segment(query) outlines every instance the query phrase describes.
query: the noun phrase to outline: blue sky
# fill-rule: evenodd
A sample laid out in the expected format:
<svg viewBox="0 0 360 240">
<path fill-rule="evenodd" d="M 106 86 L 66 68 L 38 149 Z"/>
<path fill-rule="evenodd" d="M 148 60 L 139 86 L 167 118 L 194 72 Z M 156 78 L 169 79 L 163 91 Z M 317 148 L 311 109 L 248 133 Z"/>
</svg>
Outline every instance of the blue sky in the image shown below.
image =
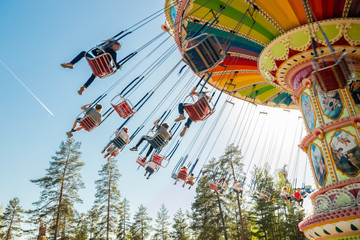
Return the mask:
<svg viewBox="0 0 360 240">
<path fill-rule="evenodd" d="M 0 82 L 2 109 L 1 125 L 2 141 L 0 147 L 0 203 L 6 204 L 12 197 L 19 197 L 24 208 L 32 208 L 31 203 L 38 200 L 40 189 L 28 180 L 43 177 L 49 161 L 58 149 L 60 142 L 66 140 L 65 132 L 69 130 L 74 120 L 79 113 L 81 106 L 91 102 L 118 80 L 130 72 L 102 103 L 107 110 L 111 98 L 117 94 L 129 82 L 146 68 L 156 58 L 150 57 L 135 70 L 131 70 L 143 57 L 148 50 L 130 61 L 115 75 L 105 79 L 96 79 L 92 86 L 80 97 L 76 92 L 92 73 L 84 60 L 72 70 L 62 69 L 59 64 L 70 60 L 80 51 L 88 49 L 164 7 L 164 1 L 120 1 L 112 0 L 106 1 L 106 5 L 100 5 L 98 1 L 89 0 L 85 1 L 24 1 L 13 1 L 0 1 L 0 27 L 1 31 L 0 46 L 0 59 L 39 98 L 54 115 L 50 115 L 9 72 L 4 66 L 0 64 Z M 137 170 L 136 158 L 137 154 L 126 149 L 118 158 L 119 166 L 122 177 L 119 183 L 122 196 L 128 198 L 134 212 L 141 203 L 145 205 L 153 218 L 163 202 L 172 215 L 178 208 L 189 209 L 195 190 L 184 190 L 179 186 L 173 186 L 173 181 L 170 177 L 171 171 L 188 146 L 201 124 L 196 122 L 190 129 L 168 167 L 163 169 L 146 182 L 143 170 Z M 255 116 L 259 118 L 257 127 L 250 125 L 248 135 L 243 135 L 241 142 L 246 153 L 245 164 L 251 161 L 260 163 L 262 151 L 267 153 L 266 161 L 278 167 L 297 158 L 297 147 L 291 150 L 293 145 L 298 144 L 303 123 L 297 120 L 300 113 L 296 111 L 286 112 L 281 109 L 273 109 L 257 106 Z M 114 130 L 124 121 L 114 114 L 102 126 L 90 133 L 80 132 L 75 134 L 75 140 L 82 142 L 82 160 L 86 163 L 81 172 L 86 188 L 79 193 L 85 202 L 77 207 L 81 211 L 89 210 L 93 202 L 95 191 L 94 182 L 98 177 L 97 172 L 105 161 L 100 152 Z M 122 47 L 118 54 L 119 58 L 130 53 L 161 32 L 160 26 L 166 21 L 164 15 L 144 27 L 121 40 Z M 199 162 L 198 171 L 207 155 L 217 156 L 221 155 L 230 135 L 234 131 L 235 121 L 243 103 L 235 100 L 235 107 L 218 141 L 211 148 L 225 117 L 221 118 Z M 152 99 L 143 108 L 128 125 L 130 132 L 134 131 L 151 112 L 170 88 L 179 78 L 176 72 L 161 86 Z M 135 104 L 181 57 L 177 51 L 129 98 Z M 297 172 L 298 182 L 302 181 L 304 172 L 296 169 L 304 169 L 306 158 L 305 153 L 299 152 L 299 166 L 288 171 Z M 195 152 L 216 116 L 216 112 L 207 122 L 206 126 L 194 148 Z M 165 106 L 156 113 L 135 140 L 150 129 L 153 121 L 164 111 Z M 313 182 L 309 166 L 305 173 L 307 184 Z M 272 136 L 286 136 L 285 144 Z M 175 41 L 169 40 L 159 51 L 172 45 Z M 245 126 L 245 118 L 241 117 L 237 126 Z M 258 114 L 261 110 L 269 113 L 267 117 Z M 219 109 L 227 96 L 223 96 L 219 103 Z M 224 117 L 231 107 L 227 106 L 223 113 Z M 259 136 L 262 123 L 264 123 L 263 134 Z M 172 122 L 176 114 L 173 114 L 168 121 Z M 170 104 L 173 96 L 164 105 Z"/>
</svg>

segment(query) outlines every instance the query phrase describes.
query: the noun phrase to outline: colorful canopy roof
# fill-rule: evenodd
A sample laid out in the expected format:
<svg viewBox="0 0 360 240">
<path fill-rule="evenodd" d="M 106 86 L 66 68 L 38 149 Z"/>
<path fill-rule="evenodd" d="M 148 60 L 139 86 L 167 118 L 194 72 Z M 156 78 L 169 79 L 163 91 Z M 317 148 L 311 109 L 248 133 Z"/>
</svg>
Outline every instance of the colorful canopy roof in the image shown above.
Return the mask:
<svg viewBox="0 0 360 240">
<path fill-rule="evenodd" d="M 292 91 L 275 77 L 264 79 L 264 72 L 260 71 L 259 60 L 262 53 L 267 46 L 275 40 L 292 30 L 307 23 L 306 15 L 301 0 L 257 0 L 253 1 L 239 0 L 222 1 L 218 0 L 185 0 L 181 1 L 170 0 L 166 2 L 167 21 L 174 35 L 175 40 L 180 50 L 185 42 L 196 34 L 205 25 L 209 25 L 221 10 L 221 14 L 211 26 L 207 28 L 206 32 L 215 35 L 224 49 L 228 47 L 226 42 L 232 31 L 236 29 L 229 47 L 225 60 L 213 70 L 213 74 L 209 83 L 222 90 L 226 81 L 232 83 L 225 86 L 225 91 L 233 93 L 235 97 L 260 104 L 286 108 L 297 108 L 292 97 Z M 327 19 L 342 18 L 360 18 L 360 0 L 309 0 L 309 4 L 319 21 Z M 291 56 L 287 55 L 278 61 L 274 60 L 277 68 Z M 307 51 L 312 47 L 307 45 L 306 48 L 299 49 L 291 54 L 297 54 L 303 51 Z M 341 45 L 351 45 L 347 42 L 340 41 Z M 243 18 L 241 27 L 237 26 Z M 298 40 L 293 36 L 293 42 Z"/>
</svg>

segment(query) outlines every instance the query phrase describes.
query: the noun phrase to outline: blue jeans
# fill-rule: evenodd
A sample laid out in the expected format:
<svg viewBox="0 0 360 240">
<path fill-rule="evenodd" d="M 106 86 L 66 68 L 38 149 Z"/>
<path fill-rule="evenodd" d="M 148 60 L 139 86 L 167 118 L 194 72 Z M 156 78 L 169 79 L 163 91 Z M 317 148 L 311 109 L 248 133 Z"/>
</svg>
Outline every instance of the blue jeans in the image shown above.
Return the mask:
<svg viewBox="0 0 360 240">
<path fill-rule="evenodd" d="M 150 137 L 148 136 L 142 136 L 139 141 L 136 145 L 136 148 L 138 148 L 144 140 L 146 140 Z M 148 157 L 150 155 L 154 148 L 151 144 L 147 153 L 146 152 L 146 157 Z"/>
<path fill-rule="evenodd" d="M 179 114 L 184 115 L 184 103 L 180 103 L 178 106 L 178 110 Z M 192 122 L 193 121 L 189 118 L 188 118 L 185 124 L 185 127 L 189 128 Z"/>
<path fill-rule="evenodd" d="M 80 61 L 84 56 L 85 58 L 85 54 L 88 58 L 93 58 L 93 56 L 92 55 L 88 53 L 87 55 L 86 52 L 87 51 L 83 51 L 81 52 L 69 63 L 74 64 L 75 64 Z M 97 77 L 93 74 L 92 74 L 85 84 L 82 86 L 85 86 L 87 88 L 90 86 L 95 79 Z"/>
</svg>

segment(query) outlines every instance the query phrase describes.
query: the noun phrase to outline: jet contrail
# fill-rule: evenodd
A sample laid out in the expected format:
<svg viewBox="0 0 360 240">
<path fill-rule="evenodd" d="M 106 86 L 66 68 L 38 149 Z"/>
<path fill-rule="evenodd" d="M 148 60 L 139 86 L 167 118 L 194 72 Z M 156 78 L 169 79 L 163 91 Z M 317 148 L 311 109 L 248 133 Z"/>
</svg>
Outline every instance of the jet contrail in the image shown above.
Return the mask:
<svg viewBox="0 0 360 240">
<path fill-rule="evenodd" d="M 43 104 L 39 98 L 35 96 L 35 95 L 21 80 L 16 76 L 14 72 L 11 71 L 11 69 L 9 69 L 7 65 L 1 60 L 0 59 L 1 64 L 6 68 L 9 73 L 11 73 L 14 78 L 29 92 L 43 107 L 53 116 L 54 116 L 52 112 Z"/>
</svg>

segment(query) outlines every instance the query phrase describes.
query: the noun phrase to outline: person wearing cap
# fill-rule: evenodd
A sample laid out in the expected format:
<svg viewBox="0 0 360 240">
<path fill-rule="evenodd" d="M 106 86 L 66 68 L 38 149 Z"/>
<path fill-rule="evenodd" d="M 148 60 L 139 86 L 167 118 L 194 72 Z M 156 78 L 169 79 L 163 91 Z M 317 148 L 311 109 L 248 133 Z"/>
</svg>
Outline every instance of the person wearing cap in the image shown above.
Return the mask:
<svg viewBox="0 0 360 240">
<path fill-rule="evenodd" d="M 165 122 L 161 124 L 161 126 L 158 125 L 158 124 L 161 119 L 162 118 L 158 118 L 153 124 L 157 129 L 156 135 L 157 133 L 163 136 L 164 141 L 167 141 L 171 138 L 172 134 L 172 130 L 168 131 L 169 127 L 169 124 Z M 152 137 L 145 135 L 141 137 L 136 145 L 129 150 L 132 151 L 137 151 L 138 149 L 138 148 L 144 140 L 148 140 L 152 138 Z M 145 157 L 141 160 L 144 162 L 145 162 L 153 150 L 154 148 L 151 144 L 147 153 Z"/>
<path fill-rule="evenodd" d="M 120 137 L 127 145 L 130 141 L 130 139 L 128 133 L 129 130 L 128 129 L 125 125 L 121 130 L 119 129 L 118 129 L 116 134 L 115 135 L 114 140 L 116 137 Z M 104 158 L 105 158 L 110 155 L 115 151 L 118 150 L 117 148 L 112 142 L 113 138 L 104 148 L 101 153 L 104 153 L 107 148 L 110 147 L 112 148 L 105 154 Z"/>
<path fill-rule="evenodd" d="M 185 115 L 184 114 L 184 105 L 189 105 L 189 103 L 179 103 L 178 108 L 179 115 L 178 118 L 175 119 L 175 122 L 178 122 L 186 119 Z M 192 120 L 188 117 L 185 124 L 183 129 L 180 133 L 180 137 L 183 137 L 185 134 L 187 130 L 190 126 L 192 122 Z M 203 97 L 205 97 L 208 99 L 210 98 L 205 94 L 208 92 L 195 92 L 196 87 L 191 91 L 191 95 L 194 95 L 198 97 L 198 100 Z"/>
</svg>

